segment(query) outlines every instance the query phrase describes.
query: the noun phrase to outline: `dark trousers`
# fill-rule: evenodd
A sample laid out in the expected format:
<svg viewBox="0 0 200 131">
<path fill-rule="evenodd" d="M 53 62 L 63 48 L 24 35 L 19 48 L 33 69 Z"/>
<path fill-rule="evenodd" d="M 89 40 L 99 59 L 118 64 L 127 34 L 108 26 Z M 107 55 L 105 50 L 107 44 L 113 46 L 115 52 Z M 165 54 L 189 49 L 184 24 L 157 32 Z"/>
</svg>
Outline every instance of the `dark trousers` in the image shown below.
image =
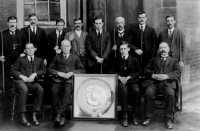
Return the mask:
<svg viewBox="0 0 200 131">
<path fill-rule="evenodd" d="M 122 111 L 127 112 L 128 110 L 128 104 L 129 100 L 132 107 L 133 111 L 133 115 L 136 115 L 138 113 L 138 109 L 141 98 L 141 94 L 139 89 L 139 85 L 136 83 L 132 83 L 122 84 L 121 82 L 117 82 L 119 83 L 118 89 L 119 95 L 119 97 L 118 97 L 122 107 Z"/>
<path fill-rule="evenodd" d="M 72 86 L 72 84 L 71 83 L 63 82 L 57 82 L 59 83 L 54 83 L 52 86 L 51 90 L 53 98 L 53 105 L 55 110 L 57 114 L 61 114 L 63 117 L 65 114 L 65 112 L 67 108 L 71 101 L 72 89 L 73 91 Z"/>
<path fill-rule="evenodd" d="M 102 64 L 96 63 L 96 64 L 92 66 L 88 66 L 86 70 L 88 72 L 86 73 L 93 74 L 108 74 L 108 69 L 107 64 Z"/>
<path fill-rule="evenodd" d="M 175 92 L 173 88 L 169 87 L 168 86 L 161 83 L 157 84 L 153 84 L 147 87 L 147 88 L 145 92 L 145 102 L 146 100 L 145 115 L 147 117 L 152 117 L 154 108 L 154 100 L 156 96 L 156 94 L 159 90 L 164 96 L 165 110 L 165 114 L 167 118 L 173 118 L 174 109 L 175 97 Z"/>
<path fill-rule="evenodd" d="M 40 111 L 41 103 L 42 105 L 43 94 L 43 90 L 42 86 L 38 83 L 21 83 L 17 84 L 17 90 L 19 95 L 18 98 L 18 108 L 19 112 L 26 112 L 26 105 L 28 92 L 34 93 L 35 98 L 34 105 L 34 110 L 36 111 Z"/>
</svg>

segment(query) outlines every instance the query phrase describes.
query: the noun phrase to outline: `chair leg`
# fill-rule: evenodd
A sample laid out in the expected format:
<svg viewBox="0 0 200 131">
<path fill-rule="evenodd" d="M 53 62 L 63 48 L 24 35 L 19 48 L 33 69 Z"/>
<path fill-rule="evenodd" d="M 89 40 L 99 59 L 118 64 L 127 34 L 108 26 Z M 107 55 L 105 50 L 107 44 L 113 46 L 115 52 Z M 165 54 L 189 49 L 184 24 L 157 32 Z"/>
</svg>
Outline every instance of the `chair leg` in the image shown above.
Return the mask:
<svg viewBox="0 0 200 131">
<path fill-rule="evenodd" d="M 12 114 L 11 119 L 13 123 L 14 121 L 15 112 L 16 100 L 16 94 L 14 97 L 12 109 L 12 113 L 11 116 Z"/>
</svg>

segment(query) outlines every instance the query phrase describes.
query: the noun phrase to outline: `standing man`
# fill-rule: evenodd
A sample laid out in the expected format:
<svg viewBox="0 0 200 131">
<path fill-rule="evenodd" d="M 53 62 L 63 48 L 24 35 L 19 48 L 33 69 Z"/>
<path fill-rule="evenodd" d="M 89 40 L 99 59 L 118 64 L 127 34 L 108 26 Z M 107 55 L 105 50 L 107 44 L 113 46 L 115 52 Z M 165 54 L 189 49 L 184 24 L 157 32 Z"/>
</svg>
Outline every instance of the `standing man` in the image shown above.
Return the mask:
<svg viewBox="0 0 200 131">
<path fill-rule="evenodd" d="M 128 125 L 128 102 L 130 98 L 132 108 L 133 122 L 134 125 L 138 125 L 138 123 L 137 114 L 139 110 L 138 109 L 141 97 L 141 96 L 138 83 L 138 78 L 141 72 L 141 67 L 140 69 L 139 61 L 135 58 L 130 55 L 129 54 L 130 48 L 128 43 L 124 41 L 123 41 L 119 47 L 120 47 L 121 57 L 119 57 L 118 62 L 115 66 L 117 66 L 118 81 L 119 100 L 122 107 L 123 115 L 123 117 L 122 126 L 127 127 Z"/>
<path fill-rule="evenodd" d="M 170 49 L 169 55 L 174 58 L 178 59 L 179 61 L 180 66 L 183 67 L 184 65 L 185 49 L 185 37 L 183 33 L 178 29 L 175 26 L 176 21 L 174 16 L 166 16 L 166 20 L 167 28 L 163 30 L 159 33 L 158 40 L 159 43 L 163 42 L 167 42 L 168 43 L 171 50 Z"/>
<path fill-rule="evenodd" d="M 44 59 L 45 64 L 47 64 L 46 57 L 47 53 L 46 55 L 47 48 L 46 50 L 47 45 L 46 36 L 44 29 L 40 28 L 37 24 L 38 24 L 38 19 L 35 13 L 29 15 L 29 19 L 30 25 L 28 26 L 23 28 L 22 30 L 24 37 L 23 43 L 24 45 L 28 42 L 30 42 L 34 44 L 35 48 L 37 48 L 37 51 L 35 53 L 36 56 Z"/>
<path fill-rule="evenodd" d="M 63 30 L 65 25 L 65 21 L 62 19 L 58 19 L 60 20 L 56 20 L 56 30 L 49 34 L 48 37 L 48 49 L 49 47 L 48 52 L 47 61 L 48 65 L 50 64 L 52 60 L 56 55 L 61 53 L 61 41 L 63 41 L 65 37 L 65 31 Z"/>
<path fill-rule="evenodd" d="M 151 118 L 153 114 L 154 100 L 157 92 L 159 91 L 163 94 L 164 98 L 165 108 L 166 124 L 167 128 L 172 129 L 173 127 L 172 121 L 174 112 L 175 98 L 176 81 L 173 79 L 178 78 L 180 78 L 181 74 L 181 70 L 177 59 L 173 58 L 169 56 L 170 49 L 168 44 L 165 42 L 161 42 L 159 46 L 159 51 L 158 49 L 159 56 L 151 59 L 145 69 L 145 74 L 148 76 L 146 76 L 149 80 L 145 81 L 147 86 L 145 93 L 146 108 L 145 109 L 145 116 L 146 118 L 142 124 L 146 126 L 150 125 Z"/>
<path fill-rule="evenodd" d="M 121 57 L 120 48 L 119 48 L 123 40 L 124 41 L 125 41 L 129 43 L 130 45 L 131 43 L 131 38 L 132 40 L 130 33 L 126 28 L 125 30 L 125 19 L 123 17 L 119 16 L 120 17 L 116 17 L 115 22 L 116 29 L 114 29 L 114 30 L 110 32 L 111 36 L 111 43 L 112 49 L 111 53 L 109 57 L 109 61 L 111 68 L 110 70 L 114 69 L 116 67 L 115 64 L 116 60 L 120 57 Z"/>
<path fill-rule="evenodd" d="M 3 62 L 4 66 L 4 70 L 5 72 L 3 78 L 4 76 L 5 83 L 6 103 L 11 103 L 12 100 L 11 99 L 13 95 L 12 94 L 12 85 L 10 81 L 10 70 L 11 66 L 12 66 L 23 51 L 22 50 L 22 38 L 23 36 L 21 31 L 17 29 L 17 17 L 15 16 L 9 16 L 7 20 L 8 29 L 4 30 L 1 35 L 2 37 L 3 35 L 3 43 L 2 44 L 2 42 L 2 38 L 0 36 L 0 51 L 2 56 L 0 56 L 0 61 Z M 6 104 L 5 109 L 5 113 L 6 118 L 9 118 L 11 110 L 11 106 L 10 104 Z M 3 55 L 2 52 L 2 45 L 3 44 L 3 48 Z"/>
<path fill-rule="evenodd" d="M 72 46 L 72 50 L 71 52 L 76 55 L 79 56 L 80 59 L 84 66 L 85 66 L 86 62 L 85 51 L 85 43 L 86 37 L 88 33 L 82 30 L 83 24 L 83 20 L 80 18 L 75 18 L 74 21 L 74 30 L 66 33 L 66 34 L 65 38 L 71 41 Z"/>
<path fill-rule="evenodd" d="M 132 46 L 135 53 L 134 55 L 140 60 L 142 68 L 144 69 L 144 68 L 147 64 L 150 59 L 155 56 L 156 43 L 157 39 L 156 34 L 154 29 L 146 24 L 147 20 L 147 17 L 145 12 L 140 12 L 137 14 L 138 20 L 138 24 L 134 27 L 132 31 L 133 40 L 133 46 Z"/>
<path fill-rule="evenodd" d="M 108 64 L 107 60 L 110 53 L 111 48 L 111 44 L 110 39 L 111 41 L 110 35 L 109 33 L 104 31 L 103 28 L 104 23 L 103 22 L 103 18 L 101 17 L 96 17 L 94 20 L 94 25 L 95 29 L 93 31 L 89 33 L 86 39 L 87 57 L 87 70 L 86 68 L 87 73 L 96 73 L 100 74 L 104 73 L 108 73 Z"/>
<path fill-rule="evenodd" d="M 26 105 L 28 92 L 32 92 L 35 94 L 34 109 L 32 116 L 33 122 L 33 124 L 37 126 L 40 124 L 36 116 L 40 109 L 42 103 L 43 93 L 43 89 L 41 85 L 36 81 L 35 80 L 36 76 L 44 75 L 46 73 L 46 69 L 44 63 L 42 59 L 35 56 L 34 54 L 36 50 L 36 49 L 33 44 L 34 43 L 27 43 L 25 46 L 25 50 L 26 56 L 20 57 L 12 67 L 11 69 L 11 73 L 13 76 L 15 80 L 17 90 L 19 95 L 18 98 L 19 101 L 18 106 L 19 111 L 21 114 L 20 118 L 22 124 L 29 127 L 30 125 L 26 117 Z"/>
<path fill-rule="evenodd" d="M 73 78 L 74 73 L 78 73 L 82 72 L 83 68 L 84 68 L 80 60 L 77 56 L 70 53 L 71 48 L 71 44 L 69 40 L 63 40 L 61 43 L 61 47 L 62 53 L 55 56 L 49 67 L 49 73 L 56 77 L 52 86 L 51 90 L 53 98 L 53 105 L 56 112 L 55 124 L 59 124 L 59 126 L 61 126 L 65 125 L 65 120 L 66 122 L 65 116 L 65 112 L 71 102 L 72 94 L 73 90 L 73 86 L 72 85 L 73 81 L 72 76 Z M 61 95 L 60 92 L 63 92 Z"/>
</svg>

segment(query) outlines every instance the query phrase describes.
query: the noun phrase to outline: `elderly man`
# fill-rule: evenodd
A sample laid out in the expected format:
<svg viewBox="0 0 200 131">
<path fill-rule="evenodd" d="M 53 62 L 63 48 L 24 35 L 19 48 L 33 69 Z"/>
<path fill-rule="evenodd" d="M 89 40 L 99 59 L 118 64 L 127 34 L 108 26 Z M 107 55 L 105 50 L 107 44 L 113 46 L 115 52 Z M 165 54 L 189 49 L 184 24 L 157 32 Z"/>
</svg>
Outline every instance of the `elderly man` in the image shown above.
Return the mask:
<svg viewBox="0 0 200 131">
<path fill-rule="evenodd" d="M 15 78 L 16 86 L 18 90 L 19 96 L 19 111 L 21 114 L 21 122 L 26 126 L 30 126 L 30 124 L 27 119 L 26 116 L 26 107 L 27 95 L 29 91 L 31 91 L 35 93 L 34 109 L 33 114 L 32 116 L 34 125 L 38 126 L 39 125 L 39 121 L 37 119 L 36 115 L 39 110 L 40 112 L 40 107 L 42 103 L 43 91 L 43 89 L 41 85 L 36 81 L 35 80 L 36 76 L 43 75 L 46 73 L 46 69 L 44 63 L 42 59 L 35 56 L 34 54 L 36 50 L 36 49 L 32 43 L 27 43 L 25 46 L 25 50 L 26 56 L 20 57 L 19 58 L 13 66 L 12 65 L 11 72 L 12 76 Z"/>
<path fill-rule="evenodd" d="M 71 97 L 73 89 L 72 82 L 73 82 L 72 75 L 73 77 L 74 73 L 78 73 L 82 72 L 83 68 L 84 68 L 78 56 L 74 55 L 70 53 L 71 48 L 71 44 L 69 40 L 63 40 L 61 43 L 61 47 L 62 53 L 54 57 L 53 61 L 50 63 L 48 71 L 49 71 L 49 73 L 55 76 L 57 76 L 56 77 L 52 86 L 51 90 L 53 97 L 53 105 L 56 112 L 55 124 L 59 125 L 60 126 L 64 126 L 65 124 L 66 119 L 65 118 L 65 112 L 71 102 Z M 60 92 L 64 92 L 61 95 L 60 97 Z"/>
<path fill-rule="evenodd" d="M 168 16 L 166 16 L 166 20 L 167 28 L 163 29 L 159 34 L 158 39 L 159 44 L 161 42 L 166 42 L 168 43 L 171 50 L 170 50 L 169 54 L 170 56 L 179 60 L 179 64 L 182 68 L 184 65 L 185 49 L 185 37 L 182 31 L 175 27 L 176 21 L 175 17 L 170 15 Z"/>
<path fill-rule="evenodd" d="M 164 42 L 162 42 L 161 44 L 160 42 L 158 53 L 159 51 L 159 56 L 152 59 L 150 61 L 146 67 L 145 69 L 145 73 L 148 77 L 149 75 L 149 80 L 145 81 L 147 86 L 145 93 L 146 106 L 145 111 L 145 115 L 146 119 L 144 120 L 143 125 L 148 126 L 150 123 L 151 118 L 153 114 L 154 99 L 157 92 L 160 91 L 164 96 L 165 110 L 166 122 L 167 128 L 171 129 L 173 128 L 172 121 L 174 111 L 175 95 L 176 81 L 175 83 L 174 78 L 180 78 L 181 72 L 179 64 L 177 59 L 170 57 L 169 54 L 170 49 L 168 44 Z"/>
</svg>

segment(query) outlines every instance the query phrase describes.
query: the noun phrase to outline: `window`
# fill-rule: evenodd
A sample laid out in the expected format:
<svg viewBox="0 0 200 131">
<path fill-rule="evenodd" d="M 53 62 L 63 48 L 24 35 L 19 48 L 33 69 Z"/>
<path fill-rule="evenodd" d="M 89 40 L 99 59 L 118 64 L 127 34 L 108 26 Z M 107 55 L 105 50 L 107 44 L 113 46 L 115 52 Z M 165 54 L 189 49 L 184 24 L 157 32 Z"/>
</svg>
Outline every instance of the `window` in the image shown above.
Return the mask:
<svg viewBox="0 0 200 131">
<path fill-rule="evenodd" d="M 17 0 L 17 16 L 19 20 L 18 21 L 18 27 L 21 28 L 25 26 L 29 25 L 28 16 L 32 13 L 36 13 L 38 18 L 38 23 L 40 26 L 44 26 L 46 27 L 50 26 L 51 27 L 55 25 L 55 22 L 56 20 L 61 18 L 65 20 L 66 22 L 66 0 Z M 23 22 L 24 20 L 24 24 Z"/>
</svg>

